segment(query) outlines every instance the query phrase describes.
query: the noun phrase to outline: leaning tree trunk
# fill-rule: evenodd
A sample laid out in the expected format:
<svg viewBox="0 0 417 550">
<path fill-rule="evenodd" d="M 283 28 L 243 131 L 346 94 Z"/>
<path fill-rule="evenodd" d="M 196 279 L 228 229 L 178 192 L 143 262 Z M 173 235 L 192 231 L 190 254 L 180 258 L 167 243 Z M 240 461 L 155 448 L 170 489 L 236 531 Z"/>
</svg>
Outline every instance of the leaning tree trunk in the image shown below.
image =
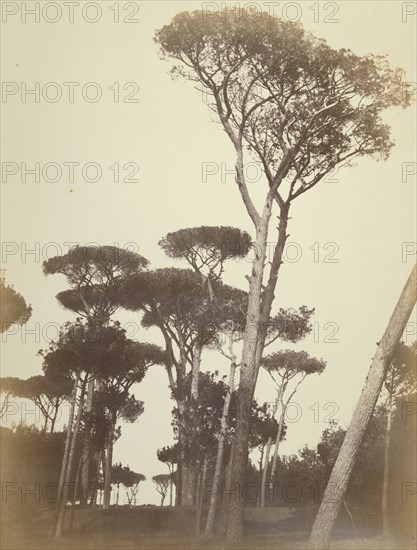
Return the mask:
<svg viewBox="0 0 417 550">
<path fill-rule="evenodd" d="M 113 447 L 114 433 L 116 421 L 116 413 L 113 409 L 110 413 L 110 422 L 107 443 L 106 456 L 104 478 L 104 494 L 103 509 L 109 509 L 110 506 L 111 488 L 112 460 L 113 460 Z"/>
<path fill-rule="evenodd" d="M 384 470 L 383 477 L 382 500 L 382 531 L 383 535 L 389 535 L 391 531 L 388 516 L 388 498 L 389 476 L 389 458 L 391 434 L 392 420 L 393 411 L 392 392 L 389 396 L 388 408 L 387 423 L 385 436 L 384 455 Z"/>
<path fill-rule="evenodd" d="M 405 328 L 407 322 L 416 303 L 416 266 L 414 266 L 399 299 L 375 354 L 363 389 L 332 472 L 317 516 L 312 531 L 309 543 L 310 550 L 322 550 L 328 548 L 333 527 L 345 494 L 346 488 L 366 429 L 371 417 L 381 389 L 390 360 Z"/>
<path fill-rule="evenodd" d="M 218 500 L 224 453 L 225 443 L 228 421 L 228 417 L 234 384 L 236 368 L 236 357 L 232 356 L 229 374 L 228 387 L 223 406 L 221 421 L 221 427 L 220 431 L 212 486 L 208 513 L 206 521 L 205 531 L 205 535 L 211 534 L 213 528 Z M 204 484 L 202 489 L 204 492 Z"/>
<path fill-rule="evenodd" d="M 64 479 L 62 495 L 60 500 L 58 503 L 58 512 L 55 530 L 54 538 L 59 539 L 62 535 L 64 521 L 67 501 L 69 493 L 69 489 L 75 453 L 76 443 L 81 421 L 85 389 L 85 379 L 82 385 L 76 421 L 73 434 L 71 440 L 67 466 Z"/>
</svg>

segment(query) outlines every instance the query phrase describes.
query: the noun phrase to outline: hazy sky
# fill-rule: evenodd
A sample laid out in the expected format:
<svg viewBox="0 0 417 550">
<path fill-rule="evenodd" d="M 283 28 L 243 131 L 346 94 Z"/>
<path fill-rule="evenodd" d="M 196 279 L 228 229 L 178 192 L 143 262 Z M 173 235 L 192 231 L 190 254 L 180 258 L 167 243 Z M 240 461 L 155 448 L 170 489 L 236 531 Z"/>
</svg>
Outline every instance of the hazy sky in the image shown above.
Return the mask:
<svg viewBox="0 0 417 550">
<path fill-rule="evenodd" d="M 201 225 L 233 225 L 254 234 L 232 177 L 234 158 L 232 146 L 205 103 L 205 97 L 190 84 L 170 80 L 169 64 L 160 60 L 153 33 L 181 10 L 201 9 L 201 2 L 97 2 L 101 15 L 92 5 L 84 14 L 90 21 L 97 16 L 97 23 L 85 21 L 79 8 L 74 7 L 74 21 L 69 23 L 69 8 L 63 8 L 61 18 L 51 2 L 41 2 L 39 22 L 20 10 L 35 3 L 4 2 L 2 48 L 3 83 L 2 198 L 2 264 L 7 278 L 34 308 L 28 325 L 3 336 L 1 375 L 25 377 L 41 373 L 41 362 L 35 351 L 46 346 L 59 324 L 74 317 L 58 305 L 54 296 L 68 285 L 60 276 L 43 277 L 41 263 L 45 258 L 66 252 L 70 243 L 95 243 L 130 247 L 148 258 L 154 267 L 185 264 L 167 259 L 156 243 L 170 230 Z M 288 422 L 288 436 L 281 448 L 283 453 L 293 453 L 306 443 L 314 446 L 326 425 L 325 414 L 338 410 L 332 417 L 347 425 L 364 381 L 370 361 L 412 265 L 411 251 L 416 240 L 415 209 L 415 108 L 404 111 L 393 109 L 386 116 L 396 143 L 389 161 L 360 160 L 356 167 L 344 169 L 298 199 L 293 206 L 287 260 L 281 271 L 275 307 L 308 305 L 316 308 L 314 333 L 296 347 L 328 361 L 327 369 L 321 376 L 307 380 L 296 396 L 298 422 Z M 406 68 L 409 91 L 416 81 L 414 55 L 416 44 L 413 2 L 302 2 L 276 2 L 276 14 L 290 19 L 299 16 L 305 27 L 335 46 L 349 48 L 358 54 L 388 54 L 391 64 Z M 166 374 L 161 367 L 154 367 L 133 393 L 145 402 L 145 412 L 136 424 L 122 426 L 122 438 L 115 444 L 115 459 L 148 476 L 140 492 L 140 502 L 160 502 L 150 478 L 166 469 L 156 459 L 155 450 L 172 442 L 169 393 Z M 138 330 L 139 316 L 121 311 L 116 317 L 128 325 L 131 334 L 143 341 L 162 343 L 157 331 Z M 246 290 L 249 261 L 229 262 L 224 280 Z M 220 355 L 212 352 L 203 355 L 202 369 L 226 371 L 227 365 Z M 271 401 L 275 393 L 266 375 L 261 374 L 256 392 L 260 401 Z M 39 162 L 40 182 L 31 174 L 22 179 L 22 162 L 30 170 Z M 255 180 L 250 190 L 261 198 L 265 182 Z M 415 316 L 408 328 L 407 343 L 415 339 Z M 93 182 L 97 165 L 102 173 L 98 182 Z M 39 98 L 27 93 L 39 85 Z M 76 163 L 72 182 L 68 163 Z M 122 181 L 138 167 L 132 181 Z M 207 167 L 216 174 L 203 177 Z M 118 166 L 120 182 L 114 181 Z M 273 229 L 269 240 L 277 238 Z"/>
</svg>

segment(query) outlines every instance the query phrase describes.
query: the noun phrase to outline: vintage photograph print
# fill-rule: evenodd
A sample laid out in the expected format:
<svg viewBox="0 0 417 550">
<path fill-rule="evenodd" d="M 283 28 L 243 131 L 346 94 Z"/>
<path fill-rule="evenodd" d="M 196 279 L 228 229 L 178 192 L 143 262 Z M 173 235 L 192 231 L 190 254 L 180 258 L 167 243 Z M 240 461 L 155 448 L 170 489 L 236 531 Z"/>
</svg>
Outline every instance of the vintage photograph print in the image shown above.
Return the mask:
<svg viewBox="0 0 417 550">
<path fill-rule="evenodd" d="M 1 0 L 1 194 L 0 549 L 10 550 L 416 550 L 417 453 L 416 178 L 417 2 L 397 0 L 198 1 L 194 0 Z"/>
</svg>

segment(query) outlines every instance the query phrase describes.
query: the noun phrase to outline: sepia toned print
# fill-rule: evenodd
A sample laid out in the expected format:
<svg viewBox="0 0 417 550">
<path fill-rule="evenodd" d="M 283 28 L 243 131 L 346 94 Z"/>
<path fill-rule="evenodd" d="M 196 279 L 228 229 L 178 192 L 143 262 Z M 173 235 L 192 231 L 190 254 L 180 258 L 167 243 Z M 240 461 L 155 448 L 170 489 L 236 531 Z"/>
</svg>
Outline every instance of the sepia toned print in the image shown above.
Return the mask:
<svg viewBox="0 0 417 550">
<path fill-rule="evenodd" d="M 416 547 L 416 352 L 417 348 L 416 289 L 416 3 L 411 1 L 263 2 L 142 1 L 10 1 L 1 1 L 2 48 L 1 247 L 1 515 L 1 548 L 8 549 L 334 549 L 412 549 Z"/>
</svg>

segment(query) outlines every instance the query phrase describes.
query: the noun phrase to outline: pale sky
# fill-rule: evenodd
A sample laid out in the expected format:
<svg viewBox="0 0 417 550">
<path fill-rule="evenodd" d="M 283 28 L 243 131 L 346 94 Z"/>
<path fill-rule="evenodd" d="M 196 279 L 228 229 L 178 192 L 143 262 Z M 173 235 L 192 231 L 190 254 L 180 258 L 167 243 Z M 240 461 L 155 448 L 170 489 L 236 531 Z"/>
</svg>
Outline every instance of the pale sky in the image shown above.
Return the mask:
<svg viewBox="0 0 417 550">
<path fill-rule="evenodd" d="M 171 81 L 168 63 L 161 61 L 153 38 L 155 30 L 168 23 L 178 11 L 201 9 L 201 2 L 99 2 L 101 16 L 96 23 L 86 22 L 75 7 L 72 24 L 66 7 L 56 24 L 45 21 L 57 17 L 52 6 L 41 14 L 39 23 L 21 13 L 21 3 L 7 2 L 20 11 L 7 17 L 2 29 L 2 77 L 3 83 L 2 128 L 2 268 L 6 269 L 6 277 L 34 308 L 28 325 L 3 335 L 1 376 L 27 377 L 41 373 L 41 361 L 35 352 L 56 335 L 56 326 L 75 317 L 60 307 L 54 296 L 68 285 L 60 276 L 43 277 L 41 263 L 45 258 L 67 252 L 69 243 L 129 246 L 149 259 L 153 267 L 186 265 L 167 258 L 156 243 L 169 231 L 200 225 L 233 225 L 254 234 L 233 179 L 234 156 L 232 146 L 205 103 L 204 96 L 188 83 Z M 355 168 L 344 169 L 295 201 L 291 213 L 288 259 L 281 271 L 275 307 L 316 307 L 314 334 L 295 346 L 327 361 L 327 369 L 321 376 L 307 380 L 295 398 L 302 414 L 297 422 L 288 422 L 287 440 L 281 446 L 282 454 L 294 453 L 306 443 L 315 445 L 326 425 L 324 415 L 338 409 L 332 417 L 347 425 L 360 392 L 375 349 L 412 266 L 416 237 L 415 214 L 415 106 L 404 111 L 393 109 L 385 116 L 396 144 L 387 163 L 362 158 Z M 356 54 L 388 54 L 391 64 L 407 69 L 407 83 L 415 83 L 416 15 L 411 15 L 413 2 L 302 2 L 277 2 L 276 14 L 289 18 L 300 16 L 304 26 L 336 47 L 351 48 Z M 145 412 L 134 425 L 122 425 L 122 437 L 115 445 L 114 459 L 147 476 L 140 490 L 140 503 L 160 502 L 150 478 L 168 469 L 156 460 L 156 449 L 173 442 L 167 376 L 161 367 L 154 367 L 134 390 L 136 397 L 145 401 Z M 136 339 L 163 344 L 158 332 L 140 329 L 138 315 L 121 311 L 117 316 Z M 224 281 L 247 290 L 248 260 L 227 264 Z M 227 363 L 218 353 L 204 353 L 202 370 L 227 370 Z M 259 401 L 272 401 L 274 393 L 267 376 L 261 373 L 256 393 Z M 137 164 L 139 182 L 113 181 L 117 162 L 122 180 Z M 21 162 L 30 169 L 40 162 L 40 182 L 29 173 L 23 183 Z M 408 326 L 407 343 L 416 338 L 415 315 Z M 216 174 L 203 178 L 206 163 L 216 163 Z M 250 189 L 261 198 L 265 182 L 255 182 Z M 54 179 L 54 166 L 47 163 L 57 163 L 63 174 L 55 183 L 44 179 Z M 94 170 L 88 163 L 98 163 L 102 178 L 93 184 Z M 26 92 L 39 82 L 40 101 Z M 86 101 L 83 96 L 92 99 L 98 89 L 103 95 L 97 102 Z M 70 182 L 68 162 L 74 162 L 74 181 Z M 74 82 L 74 101 L 69 101 L 70 84 Z M 336 264 L 323 261 L 333 251 Z M 116 15 L 114 5 L 118 3 L 120 22 L 113 22 Z M 291 346 L 275 343 L 270 351 Z M 51 102 L 56 91 L 62 94 L 61 100 Z M 126 16 L 139 22 L 124 23 Z M 123 103 L 127 96 L 138 102 Z M 275 241 L 275 232 L 271 229 L 270 240 Z M 93 19 L 93 8 L 86 16 Z"/>
</svg>

